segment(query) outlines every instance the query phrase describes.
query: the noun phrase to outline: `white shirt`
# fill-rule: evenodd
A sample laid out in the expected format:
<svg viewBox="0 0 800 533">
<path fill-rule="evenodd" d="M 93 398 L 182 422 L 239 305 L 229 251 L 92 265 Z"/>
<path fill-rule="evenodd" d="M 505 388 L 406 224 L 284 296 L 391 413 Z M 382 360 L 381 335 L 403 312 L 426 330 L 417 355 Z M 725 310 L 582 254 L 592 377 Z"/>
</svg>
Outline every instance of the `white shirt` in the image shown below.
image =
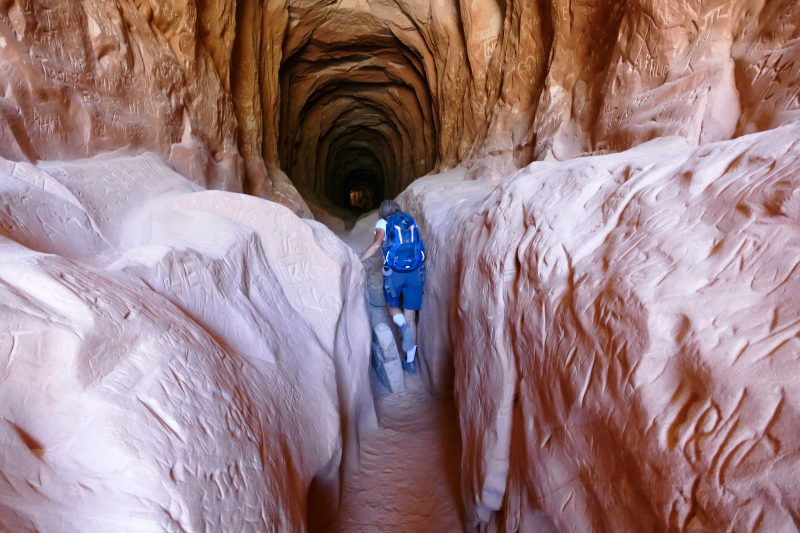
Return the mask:
<svg viewBox="0 0 800 533">
<path fill-rule="evenodd" d="M 374 233 L 377 234 L 377 229 L 382 229 L 384 232 L 384 239 L 386 235 L 387 224 L 387 220 L 385 219 L 379 219 L 377 223 L 376 224 Z"/>
</svg>

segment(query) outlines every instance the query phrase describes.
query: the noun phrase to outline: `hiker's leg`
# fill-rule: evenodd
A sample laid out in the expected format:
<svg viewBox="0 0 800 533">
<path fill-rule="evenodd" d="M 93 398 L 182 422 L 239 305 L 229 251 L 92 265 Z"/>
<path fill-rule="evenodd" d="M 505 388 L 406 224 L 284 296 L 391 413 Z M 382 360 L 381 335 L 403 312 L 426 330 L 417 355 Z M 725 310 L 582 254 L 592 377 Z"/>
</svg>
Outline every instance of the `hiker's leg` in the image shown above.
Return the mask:
<svg viewBox="0 0 800 533">
<path fill-rule="evenodd" d="M 404 320 L 408 325 L 409 334 L 407 339 L 404 335 L 403 349 L 406 353 L 406 362 L 410 363 L 414 361 L 416 353 L 417 343 L 416 312 L 421 309 L 423 290 L 423 285 L 421 275 L 419 268 L 417 271 L 411 272 L 405 276 L 402 294 L 403 298 Z"/>
<path fill-rule="evenodd" d="M 387 309 L 390 316 L 394 319 L 395 316 L 400 314 L 403 313 L 402 309 L 398 306 L 399 307 L 394 307 L 387 302 Z"/>
<path fill-rule="evenodd" d="M 406 309 L 403 312 L 405 320 L 411 327 L 413 331 L 413 344 L 416 345 L 417 343 L 417 333 L 416 314 L 416 310 Z"/>
<path fill-rule="evenodd" d="M 394 323 L 398 326 L 402 337 L 402 349 L 406 354 L 406 362 L 413 362 L 416 346 L 416 326 L 414 318 L 414 311 L 409 310 L 403 311 L 398 307 L 388 306 L 390 314 Z"/>
<path fill-rule="evenodd" d="M 395 280 L 396 276 L 391 274 L 389 275 L 384 275 L 383 292 L 389 314 L 393 319 L 398 315 L 402 316 L 400 306 L 400 292 L 395 285 Z"/>
<path fill-rule="evenodd" d="M 401 296 L 403 288 L 403 284 L 404 278 L 403 274 L 393 272 L 384 278 L 384 296 L 386 301 L 389 314 L 398 327 L 402 327 L 404 323 L 404 316 L 401 307 Z"/>
</svg>

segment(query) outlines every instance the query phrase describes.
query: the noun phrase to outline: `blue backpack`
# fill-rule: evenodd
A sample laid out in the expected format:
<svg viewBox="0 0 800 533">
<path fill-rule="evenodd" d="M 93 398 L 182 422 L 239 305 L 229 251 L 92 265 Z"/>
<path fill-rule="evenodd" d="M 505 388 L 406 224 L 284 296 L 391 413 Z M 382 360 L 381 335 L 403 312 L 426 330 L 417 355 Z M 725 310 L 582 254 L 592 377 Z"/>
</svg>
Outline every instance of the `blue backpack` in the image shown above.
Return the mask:
<svg viewBox="0 0 800 533">
<path fill-rule="evenodd" d="M 393 270 L 399 272 L 408 272 L 416 269 L 421 265 L 425 257 L 425 247 L 414 219 L 408 213 L 400 212 L 393 215 L 387 219 L 387 226 L 383 249 L 383 255 L 384 265 L 388 266 Z"/>
</svg>

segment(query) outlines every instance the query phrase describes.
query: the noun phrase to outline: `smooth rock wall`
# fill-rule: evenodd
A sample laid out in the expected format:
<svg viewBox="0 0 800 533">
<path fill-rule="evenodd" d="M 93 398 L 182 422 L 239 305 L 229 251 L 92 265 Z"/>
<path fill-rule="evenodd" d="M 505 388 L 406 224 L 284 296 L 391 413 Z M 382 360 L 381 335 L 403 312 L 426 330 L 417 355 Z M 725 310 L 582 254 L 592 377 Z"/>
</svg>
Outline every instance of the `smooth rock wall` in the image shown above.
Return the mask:
<svg viewBox="0 0 800 533">
<path fill-rule="evenodd" d="M 798 311 L 797 244 L 800 240 L 800 126 L 789 126 L 703 147 L 688 147 L 684 138 L 662 138 L 620 154 L 577 159 L 563 163 L 536 163 L 500 181 L 460 181 L 456 173 L 419 180 L 401 198 L 431 234 L 429 280 L 452 279 L 427 294 L 420 322 L 424 329 L 419 355 L 433 385 L 446 387 L 446 364 L 451 353 L 463 444 L 462 489 L 470 522 L 505 531 L 793 531 L 800 506 L 797 490 L 800 445 L 797 436 L 800 365 L 797 361 Z M 446 333 L 431 335 L 430 330 L 443 326 Z"/>
<path fill-rule="evenodd" d="M 172 171 L 158 155 L 115 156 L 65 163 L 0 163 L 0 441 L 0 529 L 15 531 L 180 531 L 200 529 L 219 531 L 302 531 L 331 519 L 337 508 L 341 473 L 357 466 L 358 432 L 376 425 L 368 378 L 370 331 L 364 299 L 363 269 L 349 249 L 318 223 L 301 220 L 284 207 L 252 197 L 203 189 Z"/>
</svg>

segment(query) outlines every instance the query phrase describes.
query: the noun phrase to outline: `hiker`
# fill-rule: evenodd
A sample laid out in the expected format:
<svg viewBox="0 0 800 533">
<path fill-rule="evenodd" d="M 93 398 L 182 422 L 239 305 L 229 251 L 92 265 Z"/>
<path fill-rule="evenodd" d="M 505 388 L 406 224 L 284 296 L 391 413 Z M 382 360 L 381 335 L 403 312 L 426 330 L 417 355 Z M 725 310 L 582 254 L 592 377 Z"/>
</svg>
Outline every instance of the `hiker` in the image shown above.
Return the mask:
<svg viewBox="0 0 800 533">
<path fill-rule="evenodd" d="M 375 238 L 373 242 L 361 256 L 362 261 L 374 255 L 377 250 L 382 247 L 383 291 L 389 313 L 393 321 L 400 329 L 402 336 L 402 348 L 406 355 L 406 363 L 413 363 L 416 353 L 416 311 L 421 310 L 425 273 L 425 246 L 414 220 L 409 214 L 402 212 L 398 203 L 393 200 L 384 200 L 379 209 L 380 218 L 375 227 Z"/>
</svg>

